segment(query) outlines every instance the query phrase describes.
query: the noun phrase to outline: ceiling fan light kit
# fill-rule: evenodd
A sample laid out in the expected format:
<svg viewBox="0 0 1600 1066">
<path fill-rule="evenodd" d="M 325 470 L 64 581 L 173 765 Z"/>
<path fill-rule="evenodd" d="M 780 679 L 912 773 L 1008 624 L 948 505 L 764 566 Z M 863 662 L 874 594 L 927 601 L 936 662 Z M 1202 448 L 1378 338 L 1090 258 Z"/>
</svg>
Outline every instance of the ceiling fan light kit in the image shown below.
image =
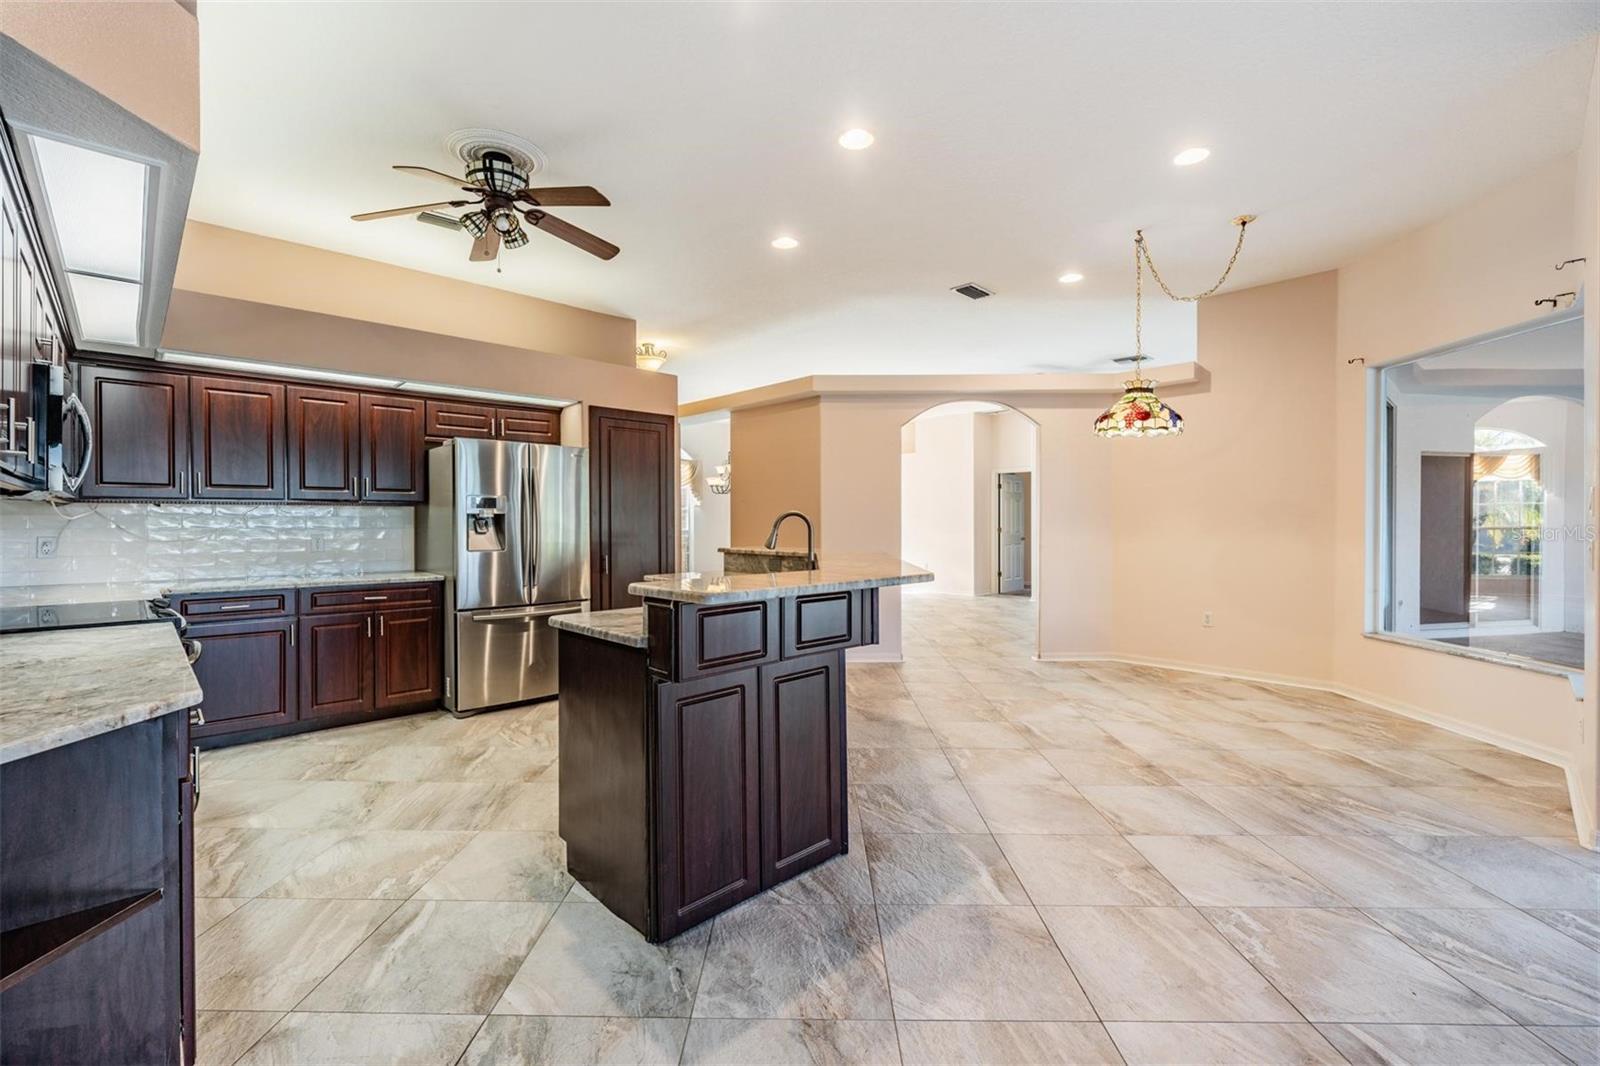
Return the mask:
<svg viewBox="0 0 1600 1066">
<path fill-rule="evenodd" d="M 438 208 L 472 207 L 457 222 L 474 240 L 468 259 L 475 262 L 498 260 L 502 248 L 517 249 L 526 246 L 530 240 L 521 220 L 605 261 L 615 257 L 621 249 L 602 238 L 546 213 L 546 207 L 610 207 L 609 199 L 591 186 L 528 187 L 530 177 L 544 168 L 545 156 L 535 145 L 501 131 L 472 129 L 458 131 L 447 139 L 447 147 L 461 157 L 467 169 L 463 178 L 424 166 L 395 165 L 396 170 L 446 183 L 473 197 L 353 215 L 355 222 L 419 214 Z"/>
<path fill-rule="evenodd" d="M 1154 382 L 1142 377 L 1142 284 L 1145 266 L 1167 297 L 1180 302 L 1198 302 L 1216 293 L 1228 278 L 1242 249 L 1246 228 L 1257 216 L 1241 214 L 1232 221 L 1239 228 L 1236 245 L 1221 276 L 1209 289 L 1195 295 L 1179 295 L 1172 292 L 1160 275 L 1152 259 L 1142 230 L 1135 231 L 1134 250 L 1136 271 L 1135 310 L 1135 352 L 1132 357 L 1134 377 L 1126 382 L 1123 394 L 1094 421 L 1094 432 L 1103 437 L 1157 437 L 1180 434 L 1185 426 L 1181 415 L 1157 397 Z"/>
</svg>

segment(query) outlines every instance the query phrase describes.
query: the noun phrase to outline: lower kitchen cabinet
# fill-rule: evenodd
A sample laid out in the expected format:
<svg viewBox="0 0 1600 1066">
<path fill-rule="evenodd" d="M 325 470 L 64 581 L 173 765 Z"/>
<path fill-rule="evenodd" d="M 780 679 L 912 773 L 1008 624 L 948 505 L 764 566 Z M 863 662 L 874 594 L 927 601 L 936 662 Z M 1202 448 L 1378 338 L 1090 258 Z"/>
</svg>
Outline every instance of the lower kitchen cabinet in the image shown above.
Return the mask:
<svg viewBox="0 0 1600 1066">
<path fill-rule="evenodd" d="M 440 611 L 435 608 L 385 610 L 376 612 L 377 628 L 375 655 L 374 707 L 383 710 L 435 702 L 442 696 L 442 622 Z"/>
<path fill-rule="evenodd" d="M 201 643 L 201 655 L 192 667 L 205 695 L 201 708 L 206 721 L 192 730 L 197 738 L 250 729 L 289 724 L 298 718 L 298 659 L 296 621 L 292 616 L 258 620 L 199 623 L 190 626 L 187 635 Z"/>
<path fill-rule="evenodd" d="M 763 783 L 761 881 L 765 888 L 806 870 L 843 850 L 845 823 L 842 756 L 844 748 L 844 670 L 840 653 L 823 653 L 762 667 L 759 672 L 761 779 Z"/>
<path fill-rule="evenodd" d="M 658 750 L 656 810 L 657 897 L 662 938 L 675 934 L 756 893 L 761 887 L 761 810 L 765 803 L 758 746 L 760 719 L 757 671 L 744 669 L 686 682 L 659 685 L 656 691 Z"/>
<path fill-rule="evenodd" d="M 302 686 L 300 708 L 303 717 L 346 715 L 370 711 L 373 707 L 373 657 L 374 617 L 372 612 L 356 612 L 304 618 L 299 621 Z"/>
</svg>

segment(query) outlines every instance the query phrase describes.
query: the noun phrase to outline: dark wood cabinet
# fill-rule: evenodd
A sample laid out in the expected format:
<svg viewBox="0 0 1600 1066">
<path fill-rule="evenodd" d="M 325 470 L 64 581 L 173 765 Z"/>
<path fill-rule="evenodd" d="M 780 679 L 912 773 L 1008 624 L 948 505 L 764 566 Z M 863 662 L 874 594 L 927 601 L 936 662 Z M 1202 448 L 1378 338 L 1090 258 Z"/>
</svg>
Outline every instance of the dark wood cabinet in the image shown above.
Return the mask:
<svg viewBox="0 0 1600 1066">
<path fill-rule="evenodd" d="M 192 376 L 189 381 L 191 443 L 190 452 L 194 499 L 279 500 L 286 499 L 285 454 L 285 387 L 276 383 L 233 378 Z"/>
<path fill-rule="evenodd" d="M 426 404 L 425 434 L 428 439 L 436 441 L 457 437 L 488 438 L 535 443 L 560 443 L 560 410 L 555 408 L 509 407 L 462 401 L 428 400 Z"/>
<path fill-rule="evenodd" d="M 519 408 L 500 407 L 495 410 L 496 434 L 500 439 L 533 443 L 559 444 L 560 440 L 560 413 L 558 409 Z"/>
<path fill-rule="evenodd" d="M 656 836 L 660 938 L 666 938 L 759 891 L 761 884 L 761 832 L 759 809 L 762 787 L 758 739 L 760 727 L 756 671 L 743 669 L 683 683 L 664 683 L 657 686 L 655 718 L 658 741 Z"/>
<path fill-rule="evenodd" d="M 676 472 L 674 420 L 668 416 L 593 407 L 589 411 L 591 542 L 591 598 L 594 611 L 639 604 L 639 598 L 628 594 L 627 586 L 647 574 L 673 571 L 676 535 L 674 529 Z"/>
<path fill-rule="evenodd" d="M 390 503 L 420 503 L 426 500 L 426 465 L 424 439 L 425 400 L 377 394 L 361 393 L 360 401 L 361 497 L 363 501 Z"/>
<path fill-rule="evenodd" d="M 359 498 L 360 442 L 360 393 L 348 390 L 289 385 L 286 391 L 286 416 L 289 465 L 288 498 L 294 500 L 330 502 L 356 502 Z"/>
<path fill-rule="evenodd" d="M 300 708 L 302 717 L 344 715 L 363 713 L 373 710 L 373 616 L 370 611 L 302 618 L 299 622 L 301 693 Z"/>
<path fill-rule="evenodd" d="M 162 499 L 188 499 L 190 433 L 189 376 L 181 374 L 124 367 L 89 365 L 82 367 L 77 389 L 89 413 L 94 436 L 92 461 L 80 494 L 85 498 Z"/>
<path fill-rule="evenodd" d="M 845 841 L 844 721 L 844 668 L 840 653 L 824 653 L 760 668 L 760 757 L 762 789 L 762 885 L 767 888 L 841 852 Z"/>
<path fill-rule="evenodd" d="M 437 607 L 418 608 L 376 611 L 377 631 L 375 651 L 375 707 L 380 710 L 436 702 L 442 697 L 442 618 Z"/>
<path fill-rule="evenodd" d="M 291 723 L 298 718 L 298 640 L 296 620 L 293 615 L 245 621 L 216 621 L 191 625 L 187 635 L 202 643 L 201 655 L 192 667 L 205 695 L 201 707 L 205 720 L 192 731 L 197 738 Z"/>
</svg>

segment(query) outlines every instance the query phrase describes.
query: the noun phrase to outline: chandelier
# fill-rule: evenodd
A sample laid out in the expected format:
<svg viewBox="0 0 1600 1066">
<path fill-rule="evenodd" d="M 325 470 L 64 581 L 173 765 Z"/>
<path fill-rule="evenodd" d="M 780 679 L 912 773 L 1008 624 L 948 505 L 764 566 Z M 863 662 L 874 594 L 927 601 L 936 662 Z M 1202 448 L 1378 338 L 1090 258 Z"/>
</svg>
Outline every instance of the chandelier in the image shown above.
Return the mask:
<svg viewBox="0 0 1600 1066">
<path fill-rule="evenodd" d="M 1136 282 L 1134 377 L 1126 382 L 1123 395 L 1097 418 L 1094 424 L 1095 433 L 1104 437 L 1157 437 L 1182 433 L 1184 423 L 1180 414 L 1156 396 L 1154 382 L 1142 377 L 1142 289 L 1144 268 L 1148 266 L 1150 273 L 1163 292 L 1171 299 L 1182 302 L 1197 302 L 1214 294 L 1225 283 L 1241 251 L 1247 225 L 1255 220 L 1255 215 L 1240 215 L 1232 221 L 1239 228 L 1236 246 L 1217 282 L 1206 291 L 1193 295 L 1176 295 L 1166 284 L 1156 268 L 1141 229 L 1137 231 L 1134 243 Z"/>
<path fill-rule="evenodd" d="M 731 491 L 731 453 L 724 464 L 715 466 L 712 473 L 706 476 L 706 481 L 708 486 L 715 495 L 728 495 Z"/>
</svg>

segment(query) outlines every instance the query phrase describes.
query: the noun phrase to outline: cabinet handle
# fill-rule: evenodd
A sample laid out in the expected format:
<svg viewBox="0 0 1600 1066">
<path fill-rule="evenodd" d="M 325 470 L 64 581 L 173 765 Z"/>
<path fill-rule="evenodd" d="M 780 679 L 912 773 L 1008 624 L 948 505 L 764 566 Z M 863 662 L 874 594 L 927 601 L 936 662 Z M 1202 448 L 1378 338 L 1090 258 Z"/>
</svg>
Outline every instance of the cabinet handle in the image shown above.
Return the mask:
<svg viewBox="0 0 1600 1066">
<path fill-rule="evenodd" d="M 372 629 L 372 616 L 368 615 L 366 619 L 366 634 L 369 638 L 373 636 Z"/>
<path fill-rule="evenodd" d="M 383 636 L 385 631 L 384 626 L 384 619 L 382 615 L 379 615 L 379 635 Z"/>
<path fill-rule="evenodd" d="M 362 475 L 363 487 L 362 494 L 363 498 L 371 495 L 371 482 L 370 475 Z"/>
<path fill-rule="evenodd" d="M 190 710 L 190 726 L 204 726 L 206 723 L 202 707 L 196 706 Z"/>
<path fill-rule="evenodd" d="M 357 475 L 351 475 L 350 480 L 350 494 L 352 498 L 356 498 L 359 494 L 358 492 Z"/>
<path fill-rule="evenodd" d="M 233 604 L 226 604 L 217 606 L 219 611 L 230 611 L 254 609 L 256 605 L 252 603 L 237 603 Z"/>
<path fill-rule="evenodd" d="M 369 601 L 373 602 L 384 601 L 388 599 L 388 595 L 366 595 L 362 597 L 364 601 Z"/>
<path fill-rule="evenodd" d="M 177 476 L 178 478 L 178 494 L 181 496 L 187 496 L 187 472 L 179 471 Z"/>
<path fill-rule="evenodd" d="M 297 631 L 297 625 L 291 624 L 288 629 L 289 643 L 290 648 L 295 648 L 297 645 L 297 639 L 296 635 Z"/>
</svg>

